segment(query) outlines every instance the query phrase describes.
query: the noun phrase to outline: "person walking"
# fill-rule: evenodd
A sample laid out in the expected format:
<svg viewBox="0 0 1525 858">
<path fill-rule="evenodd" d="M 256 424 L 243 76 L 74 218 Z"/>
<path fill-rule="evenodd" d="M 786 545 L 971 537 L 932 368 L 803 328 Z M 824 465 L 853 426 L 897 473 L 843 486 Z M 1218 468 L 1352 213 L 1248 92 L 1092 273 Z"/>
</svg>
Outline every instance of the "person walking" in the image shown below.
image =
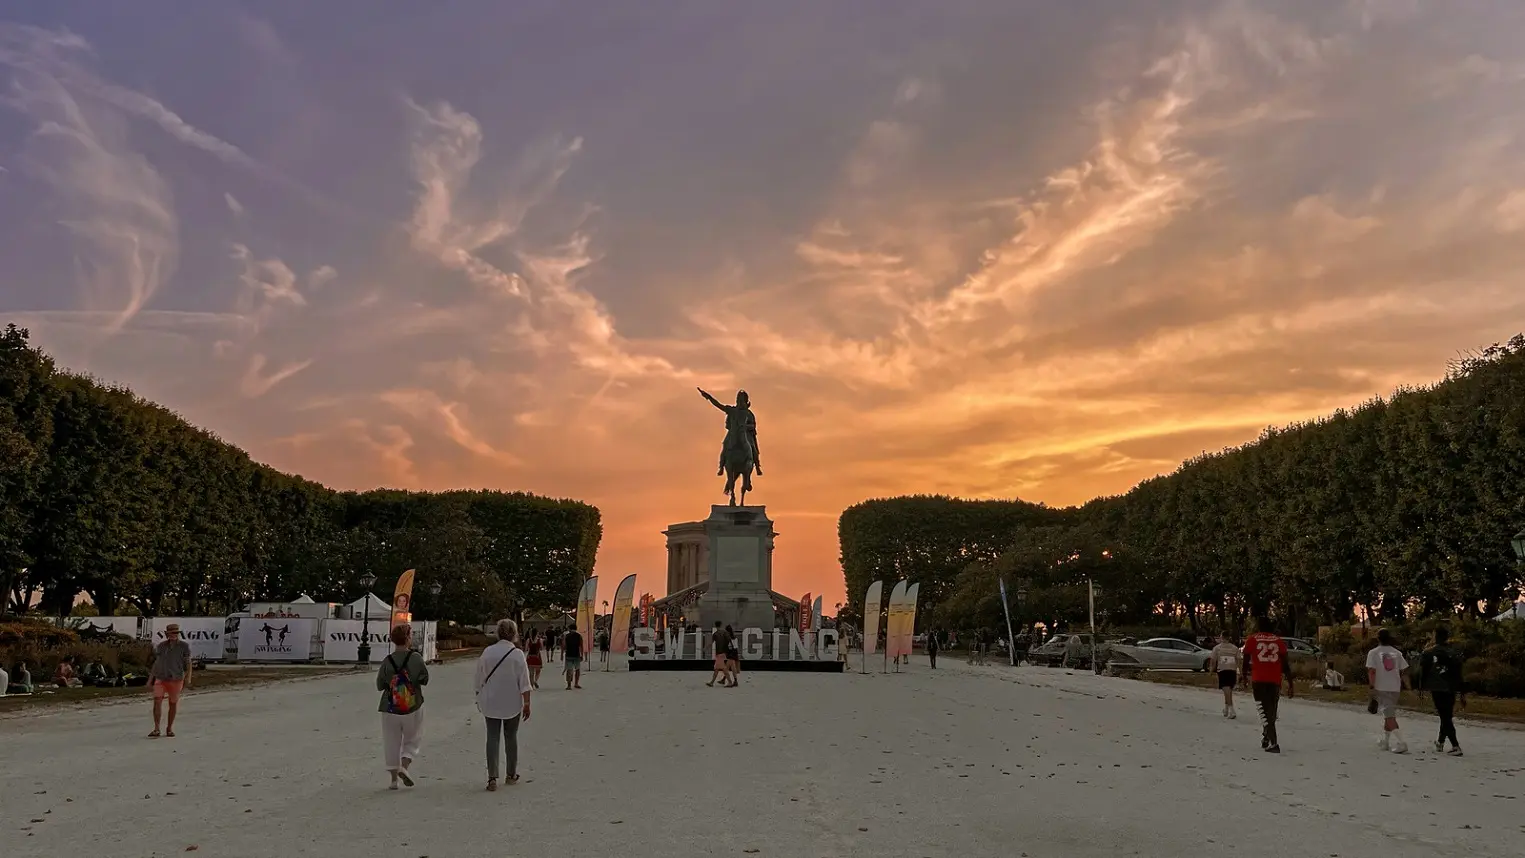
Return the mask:
<svg viewBox="0 0 1525 858">
<path fill-rule="evenodd" d="M 928 657 L 931 669 L 936 669 L 937 656 L 940 649 L 937 630 L 933 629 L 928 632 L 926 639 L 925 650 Z"/>
<path fill-rule="evenodd" d="M 722 680 L 722 687 L 728 686 L 730 681 L 729 675 L 728 662 L 726 655 L 729 648 L 729 639 L 728 634 L 720 620 L 716 620 L 711 637 L 714 660 L 711 680 L 706 683 L 707 687 L 714 687 L 716 680 Z"/>
<path fill-rule="evenodd" d="M 507 618 L 499 621 L 497 629 L 498 641 L 487 648 L 479 658 L 476 668 L 474 685 L 477 707 L 484 716 L 487 731 L 486 752 L 488 775 L 487 791 L 497 791 L 501 770 L 505 786 L 519 783 L 517 734 L 521 724 L 527 722 L 531 715 L 531 698 L 534 687 L 526 654 L 517 644 L 518 634 L 517 624 Z M 500 748 L 506 763 L 506 769 L 499 769 Z"/>
<path fill-rule="evenodd" d="M 153 701 L 153 729 L 148 737 L 157 739 L 161 734 L 161 713 L 166 700 L 168 701 L 168 717 L 164 735 L 173 739 L 178 706 L 183 690 L 191 685 L 193 669 L 190 645 L 181 639 L 179 624 L 171 623 L 165 627 L 165 640 L 155 647 L 154 659 L 149 672 L 149 679 Z"/>
<path fill-rule="evenodd" d="M 598 635 L 597 642 L 601 663 L 607 663 L 611 647 L 611 643 L 609 630 L 601 630 Z"/>
<path fill-rule="evenodd" d="M 1262 750 L 1271 753 L 1280 753 L 1276 726 L 1278 714 L 1281 682 L 1285 678 L 1288 699 L 1295 697 L 1295 688 L 1286 642 L 1276 631 L 1268 617 L 1263 614 L 1256 618 L 1257 631 L 1247 638 L 1243 651 L 1244 659 L 1248 663 L 1253 696 L 1263 724 Z"/>
<path fill-rule="evenodd" d="M 1071 634 L 1068 639 L 1065 646 L 1064 668 L 1078 667 L 1081 662 L 1083 647 L 1081 639 L 1078 634 Z"/>
<path fill-rule="evenodd" d="M 585 650 L 584 640 L 580 632 L 574 628 L 565 630 L 561 637 L 561 644 L 563 652 L 563 670 L 568 690 L 581 689 L 580 682 L 581 666 Z"/>
<path fill-rule="evenodd" d="M 1382 750 L 1400 754 L 1408 753 L 1408 746 L 1403 740 L 1397 716 L 1400 695 L 1404 687 L 1404 672 L 1409 668 L 1409 663 L 1401 651 L 1394 646 L 1391 632 L 1385 628 L 1378 631 L 1378 646 L 1369 651 L 1366 661 L 1369 682 L 1373 696 L 1371 711 L 1384 719 L 1384 733 L 1378 745 Z"/>
<path fill-rule="evenodd" d="M 1217 646 L 1211 651 L 1211 657 L 1218 676 L 1218 687 L 1222 691 L 1224 700 L 1223 716 L 1230 719 L 1237 719 L 1233 698 L 1234 687 L 1243 668 L 1243 655 L 1239 648 L 1226 635 L 1220 636 Z"/>
<path fill-rule="evenodd" d="M 1462 709 L 1466 708 L 1465 687 L 1463 680 L 1463 660 L 1461 652 L 1450 644 L 1449 627 L 1441 626 L 1434 631 L 1434 645 L 1422 653 L 1420 660 L 1420 687 L 1429 694 L 1441 723 L 1439 735 L 1434 744 L 1437 753 L 1442 752 L 1447 739 L 1451 745 L 1450 756 L 1463 756 L 1453 719 L 1458 700 Z"/>
<path fill-rule="evenodd" d="M 409 787 L 416 785 L 408 770 L 418 755 L 422 736 L 423 716 L 421 709 L 424 702 L 422 687 L 430 681 L 426 662 L 421 654 L 412 649 L 412 628 L 404 622 L 393 627 L 389 637 L 395 648 L 382 662 L 378 670 L 376 685 L 381 694 L 379 710 L 382 714 L 382 737 L 384 764 L 390 775 L 390 789 L 397 790 L 399 781 Z"/>
<path fill-rule="evenodd" d="M 725 627 L 727 643 L 725 652 L 726 658 L 726 666 L 729 677 L 729 687 L 736 688 L 739 684 L 739 641 L 735 631 L 728 623 Z"/>
<path fill-rule="evenodd" d="M 543 667 L 543 644 L 538 632 L 531 632 L 525 647 L 527 664 L 532 688 L 538 689 L 538 680 Z"/>
</svg>

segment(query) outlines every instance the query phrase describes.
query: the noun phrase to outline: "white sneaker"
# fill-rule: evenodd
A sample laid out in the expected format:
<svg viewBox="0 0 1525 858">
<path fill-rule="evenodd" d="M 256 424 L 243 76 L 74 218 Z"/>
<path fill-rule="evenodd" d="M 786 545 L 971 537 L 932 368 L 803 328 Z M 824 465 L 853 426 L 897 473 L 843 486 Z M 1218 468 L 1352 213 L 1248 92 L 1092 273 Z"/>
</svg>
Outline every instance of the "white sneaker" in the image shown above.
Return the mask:
<svg viewBox="0 0 1525 858">
<path fill-rule="evenodd" d="M 1232 707 L 1230 707 L 1227 713 L 1229 720 L 1237 720 L 1237 715 L 1236 710 Z"/>
<path fill-rule="evenodd" d="M 1409 754 L 1409 746 L 1405 743 L 1400 743 L 1392 749 L 1394 754 Z"/>
<path fill-rule="evenodd" d="M 1388 737 L 1384 736 L 1378 741 L 1378 747 L 1385 752 L 1391 750 L 1391 745 Z"/>
<path fill-rule="evenodd" d="M 1437 753 L 1442 753 L 1444 750 L 1444 743 L 1441 741 L 1435 741 L 1434 744 L 1434 748 Z"/>
</svg>

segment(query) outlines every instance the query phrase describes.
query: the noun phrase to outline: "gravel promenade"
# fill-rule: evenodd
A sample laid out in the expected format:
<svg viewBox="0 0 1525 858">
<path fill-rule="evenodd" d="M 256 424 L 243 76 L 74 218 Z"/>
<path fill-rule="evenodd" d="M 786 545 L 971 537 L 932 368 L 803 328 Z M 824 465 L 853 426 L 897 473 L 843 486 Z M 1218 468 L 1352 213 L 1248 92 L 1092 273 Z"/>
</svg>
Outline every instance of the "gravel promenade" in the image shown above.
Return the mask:
<svg viewBox="0 0 1525 858">
<path fill-rule="evenodd" d="M 703 687 L 707 674 L 594 672 L 579 691 L 565 692 L 549 665 L 532 720 L 520 731 L 522 784 L 486 793 L 482 725 L 472 703 L 470 663 L 438 667 L 427 690 L 425 737 L 414 789 L 390 793 L 380 760 L 377 696 L 369 673 L 188 695 L 176 739 L 149 740 L 149 700 L 79 709 L 38 710 L 0 720 L 0 855 L 132 858 L 186 854 L 243 858 L 537 855 L 608 858 L 612 855 L 939 858 L 1141 856 L 1520 856 L 1525 835 L 1525 732 L 1460 724 L 1466 758 L 1436 756 L 1431 747 L 1434 719 L 1405 719 L 1412 756 L 1382 754 L 1374 747 L 1381 723 L 1361 711 L 1297 702 L 1283 705 L 1281 756 L 1261 755 L 1252 707 L 1241 701 L 1239 721 L 1221 719 L 1217 698 L 1201 691 L 1036 668 L 970 667 L 954 659 L 932 672 L 921 658 L 901 675 L 749 674 L 735 691 Z"/>
</svg>

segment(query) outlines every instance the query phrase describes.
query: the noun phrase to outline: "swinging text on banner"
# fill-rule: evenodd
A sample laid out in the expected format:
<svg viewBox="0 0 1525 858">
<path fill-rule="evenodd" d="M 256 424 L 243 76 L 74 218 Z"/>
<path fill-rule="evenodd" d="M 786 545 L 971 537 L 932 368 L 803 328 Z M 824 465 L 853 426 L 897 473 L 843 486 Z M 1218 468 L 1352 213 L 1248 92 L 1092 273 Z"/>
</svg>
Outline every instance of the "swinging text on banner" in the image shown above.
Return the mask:
<svg viewBox="0 0 1525 858">
<path fill-rule="evenodd" d="M 156 617 L 150 620 L 150 633 L 155 647 L 166 639 L 165 629 L 170 623 L 179 624 L 181 640 L 189 644 L 193 659 L 222 660 L 224 656 L 224 638 L 225 618 L 189 617 Z"/>
</svg>

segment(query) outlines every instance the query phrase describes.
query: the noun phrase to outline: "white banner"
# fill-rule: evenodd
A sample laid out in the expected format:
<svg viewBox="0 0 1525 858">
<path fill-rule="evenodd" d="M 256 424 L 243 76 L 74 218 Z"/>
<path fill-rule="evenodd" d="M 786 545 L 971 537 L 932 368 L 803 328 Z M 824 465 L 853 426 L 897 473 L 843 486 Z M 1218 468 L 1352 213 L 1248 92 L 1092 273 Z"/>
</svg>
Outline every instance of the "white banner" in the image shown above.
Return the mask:
<svg viewBox="0 0 1525 858">
<path fill-rule="evenodd" d="M 88 628 L 101 633 L 113 633 L 135 638 L 138 636 L 139 617 L 128 617 L 112 616 L 110 617 L 71 617 L 66 620 L 65 627 L 76 630 L 82 631 Z"/>
<path fill-rule="evenodd" d="M 359 662 L 359 645 L 364 624 L 363 620 L 328 620 L 323 622 L 321 633 L 323 642 L 322 659 L 328 662 Z M 437 635 L 437 621 L 414 621 L 410 623 L 414 633 L 414 648 L 419 650 L 426 660 L 432 662 L 438 660 Z M 394 650 L 389 637 L 390 632 L 383 616 L 383 622 L 379 623 L 373 618 L 370 623 L 369 634 L 371 649 L 369 663 L 378 663 Z"/>
<path fill-rule="evenodd" d="M 238 647 L 238 657 L 240 661 L 305 661 L 310 658 L 313 634 L 319 621 L 306 618 L 242 618 L 239 626 Z"/>
<path fill-rule="evenodd" d="M 189 644 L 193 658 L 220 661 L 224 658 L 224 639 L 225 617 L 156 617 L 149 620 L 152 645 L 156 646 L 166 639 L 164 630 L 170 623 L 178 623 L 182 640 Z"/>
<path fill-rule="evenodd" d="M 876 652 L 880 625 L 883 581 L 876 581 L 871 584 L 866 596 L 863 623 L 863 634 L 864 638 L 862 650 L 865 656 Z"/>
<path fill-rule="evenodd" d="M 355 662 L 359 660 L 359 645 L 362 638 L 363 620 L 326 620 L 322 624 L 323 660 L 330 662 Z M 378 663 L 393 650 L 389 637 L 388 616 L 378 618 L 373 617 L 369 624 L 368 634 L 371 647 L 369 663 Z M 414 624 L 416 633 L 418 624 Z"/>
<path fill-rule="evenodd" d="M 438 660 L 439 656 L 438 652 L 437 621 L 426 621 L 413 623 L 416 632 L 421 636 L 421 650 L 426 662 L 433 662 Z"/>
</svg>

